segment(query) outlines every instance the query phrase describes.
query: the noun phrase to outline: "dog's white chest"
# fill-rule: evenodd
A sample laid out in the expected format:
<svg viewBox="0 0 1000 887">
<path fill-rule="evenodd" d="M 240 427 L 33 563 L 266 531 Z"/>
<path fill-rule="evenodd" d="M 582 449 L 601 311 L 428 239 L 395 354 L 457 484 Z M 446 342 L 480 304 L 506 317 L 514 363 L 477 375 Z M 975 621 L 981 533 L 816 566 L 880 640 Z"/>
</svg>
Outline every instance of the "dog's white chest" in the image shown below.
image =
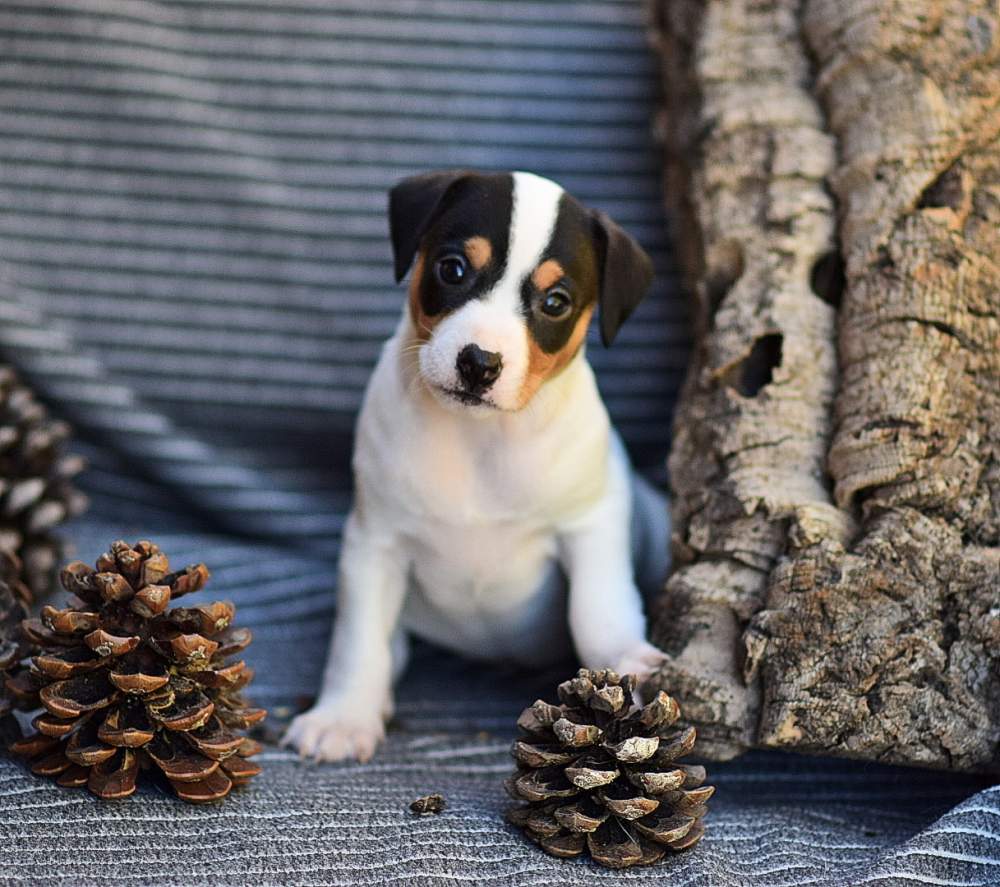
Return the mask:
<svg viewBox="0 0 1000 887">
<path fill-rule="evenodd" d="M 355 469 L 365 509 L 371 509 L 402 547 L 409 569 L 409 588 L 403 613 L 407 627 L 436 642 L 489 657 L 517 656 L 534 647 L 548 652 L 566 636 L 564 590 L 557 562 L 556 526 L 600 500 L 606 491 L 609 427 L 587 367 L 581 363 L 577 377 L 566 378 L 557 421 L 546 423 L 542 414 L 512 416 L 509 421 L 480 422 L 397 398 L 390 369 L 380 365 L 360 423 Z"/>
<path fill-rule="evenodd" d="M 548 531 L 533 532 L 507 524 L 482 525 L 476 528 L 432 524 L 432 532 L 413 539 L 410 584 L 402 618 L 407 628 L 441 645 L 488 658 L 512 658 L 527 662 L 541 653 L 545 659 L 552 655 L 552 646 L 565 644 L 564 587 L 557 565 L 555 539 Z"/>
</svg>

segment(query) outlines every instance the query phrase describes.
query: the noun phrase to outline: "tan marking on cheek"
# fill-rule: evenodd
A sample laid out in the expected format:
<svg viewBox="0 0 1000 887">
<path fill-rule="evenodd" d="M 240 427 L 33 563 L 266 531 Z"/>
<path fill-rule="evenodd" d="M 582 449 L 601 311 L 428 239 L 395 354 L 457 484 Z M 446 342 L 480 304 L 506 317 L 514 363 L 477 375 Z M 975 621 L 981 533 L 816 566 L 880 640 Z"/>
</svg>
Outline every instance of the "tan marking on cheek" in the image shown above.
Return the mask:
<svg viewBox="0 0 1000 887">
<path fill-rule="evenodd" d="M 578 319 L 571 335 L 566 344 L 558 351 L 550 354 L 543 351 L 528 332 L 528 365 L 526 374 L 519 393 L 518 404 L 519 408 L 525 406 L 535 394 L 544 382 L 561 372 L 574 358 L 584 342 L 593 312 L 592 306 L 584 310 Z"/>
<path fill-rule="evenodd" d="M 468 239 L 464 242 L 464 251 L 466 256 L 476 271 L 480 271 L 489 263 L 492 258 L 492 248 L 490 242 L 485 238 L 481 236 L 475 236 Z"/>
<path fill-rule="evenodd" d="M 424 342 L 429 339 L 440 317 L 431 317 L 425 314 L 422 307 L 421 294 L 420 289 L 423 276 L 424 264 L 424 256 L 419 254 L 414 264 L 409 287 L 409 306 L 415 334 L 419 341 Z"/>
<path fill-rule="evenodd" d="M 547 259 L 535 268 L 531 276 L 532 281 L 537 290 L 544 291 L 548 289 L 565 276 L 565 271 L 559 262 L 553 259 Z"/>
</svg>

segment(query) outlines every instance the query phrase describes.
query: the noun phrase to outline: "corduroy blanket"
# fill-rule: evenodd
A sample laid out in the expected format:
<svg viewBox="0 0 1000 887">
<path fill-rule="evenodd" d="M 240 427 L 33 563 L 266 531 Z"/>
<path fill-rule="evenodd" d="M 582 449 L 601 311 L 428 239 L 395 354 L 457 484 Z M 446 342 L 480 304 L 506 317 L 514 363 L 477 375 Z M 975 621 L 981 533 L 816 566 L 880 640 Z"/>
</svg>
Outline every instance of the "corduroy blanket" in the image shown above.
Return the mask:
<svg viewBox="0 0 1000 887">
<path fill-rule="evenodd" d="M 385 190 L 402 175 L 439 167 L 526 168 L 555 178 L 584 200 L 606 210 L 642 240 L 657 261 L 659 285 L 611 350 L 589 349 L 607 401 L 637 463 L 659 479 L 668 444 L 671 403 L 686 361 L 684 313 L 676 291 L 661 210 L 660 163 L 652 135 L 658 78 L 638 0 L 5 0 L 0 7 L 0 352 L 79 433 L 74 447 L 89 458 L 90 513 L 67 530 L 81 558 L 91 561 L 113 538 L 154 538 L 178 565 L 204 559 L 213 571 L 212 596 L 236 600 L 240 622 L 254 628 L 255 701 L 287 714 L 316 689 L 334 603 L 333 565 L 349 495 L 348 461 L 353 417 L 380 342 L 392 330 L 403 298 L 392 282 L 384 213 Z M 759 753 L 710 770 L 718 789 L 701 846 L 654 869 L 617 873 L 546 857 L 501 821 L 513 721 L 522 706 L 550 692 L 566 671 L 528 675 L 463 662 L 422 648 L 399 692 L 398 718 L 385 747 L 370 765 L 314 766 L 272 746 L 261 757 L 266 773 L 221 805 L 194 809 L 150 788 L 123 804 L 101 804 L 84 792 L 60 790 L 0 756 L 0 884 L 49 885 L 580 884 L 737 885 L 1000 885 L 1000 793 L 974 778 Z M 409 800 L 436 790 L 449 804 L 441 816 L 417 818 L 407 812 Z"/>
</svg>

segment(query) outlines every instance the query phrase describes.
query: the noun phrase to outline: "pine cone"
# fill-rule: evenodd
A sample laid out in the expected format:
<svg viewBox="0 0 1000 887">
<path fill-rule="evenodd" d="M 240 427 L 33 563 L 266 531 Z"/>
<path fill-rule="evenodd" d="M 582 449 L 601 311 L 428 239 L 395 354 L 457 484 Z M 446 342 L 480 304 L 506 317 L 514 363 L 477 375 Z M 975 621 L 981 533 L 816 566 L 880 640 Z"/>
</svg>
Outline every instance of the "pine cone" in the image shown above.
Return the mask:
<svg viewBox="0 0 1000 887">
<path fill-rule="evenodd" d="M 6 689 L 5 677 L 15 671 L 23 658 L 31 651 L 21 632 L 21 622 L 27 615 L 25 604 L 30 594 L 19 578 L 21 567 L 16 558 L 9 554 L 0 551 L 0 723 L 10 712 L 16 702 L 15 696 Z"/>
<path fill-rule="evenodd" d="M 702 821 L 714 787 L 703 785 L 706 775 L 704 767 L 677 763 L 695 745 L 695 728 L 671 730 L 681 713 L 675 700 L 662 691 L 645 707 L 632 706 L 635 676 L 581 669 L 576 677 L 559 685 L 560 706 L 538 700 L 520 715 L 517 724 L 526 735 L 515 741 L 511 751 L 519 766 L 506 785 L 510 796 L 530 803 L 511 809 L 506 817 L 549 853 L 563 858 L 581 855 L 586 849 L 597 863 L 613 868 L 650 864 L 662 858 L 668 849 L 678 851 L 693 847 L 705 833 Z"/>
<path fill-rule="evenodd" d="M 248 707 L 240 692 L 254 676 L 242 660 L 229 664 L 225 661 L 251 643 L 250 630 L 229 627 L 235 610 L 231 602 L 167 609 L 173 600 L 203 588 L 210 574 L 202 563 L 171 574 L 167 558 L 153 543 L 142 541 L 133 546 L 120 541 L 98 559 L 96 572 L 81 562 L 70 563 L 61 573 L 62 585 L 74 596 L 65 610 L 44 606 L 40 618 L 23 621 L 24 634 L 41 648 L 28 671 L 13 680 L 24 695 L 33 690 L 46 710 L 33 721 L 37 733 L 12 746 L 12 751 L 30 758 L 33 773 L 56 777 L 60 786 L 85 786 L 102 799 L 125 798 L 135 791 L 139 769 L 160 770 L 181 799 L 196 803 L 217 800 L 261 771 L 259 766 L 245 759 L 260 751 L 260 744 L 239 733 L 265 718 L 265 711 Z"/>
<path fill-rule="evenodd" d="M 41 596 L 50 590 L 56 567 L 62 553 L 60 542 L 50 534 L 56 525 L 81 513 L 87 505 L 86 497 L 73 487 L 72 480 L 83 468 L 83 459 L 63 453 L 70 429 L 66 423 L 50 419 L 45 409 L 9 367 L 0 366 L 0 550 L 17 555 L 23 565 L 23 578 L 34 595 Z"/>
</svg>

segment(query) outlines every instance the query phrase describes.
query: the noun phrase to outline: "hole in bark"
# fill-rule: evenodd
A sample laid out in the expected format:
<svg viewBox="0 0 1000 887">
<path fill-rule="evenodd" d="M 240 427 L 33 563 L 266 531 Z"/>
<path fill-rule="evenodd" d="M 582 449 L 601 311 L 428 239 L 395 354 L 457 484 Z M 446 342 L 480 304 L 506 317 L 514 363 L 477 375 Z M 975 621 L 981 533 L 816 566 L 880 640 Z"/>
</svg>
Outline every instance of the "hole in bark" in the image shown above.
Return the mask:
<svg viewBox="0 0 1000 887">
<path fill-rule="evenodd" d="M 813 291 L 818 297 L 836 309 L 839 309 L 846 284 L 846 277 L 843 259 L 838 251 L 833 250 L 821 255 L 814 264 L 810 276 L 810 284 Z"/>
<path fill-rule="evenodd" d="M 742 275 L 745 267 L 744 252 L 741 244 L 734 240 L 728 240 L 715 245 L 707 257 L 707 268 L 705 282 L 705 290 L 709 317 L 713 318 L 725 297 Z"/>
<path fill-rule="evenodd" d="M 941 645 L 943 649 L 947 651 L 951 649 L 952 645 L 960 638 L 961 632 L 953 614 L 946 608 L 945 612 L 942 616 L 942 636 Z"/>
<path fill-rule="evenodd" d="M 783 335 L 776 333 L 765 335 L 757 339 L 747 357 L 726 371 L 723 380 L 727 386 L 736 390 L 745 397 L 755 397 L 761 389 L 772 381 L 774 369 L 781 365 L 783 354 Z"/>
<path fill-rule="evenodd" d="M 653 635 L 662 650 L 672 656 L 679 656 L 684 650 L 691 632 L 695 630 L 690 618 L 692 605 L 689 597 L 682 593 L 664 594 L 658 609 L 653 629 Z"/>
<path fill-rule="evenodd" d="M 953 165 L 938 176 L 923 192 L 918 203 L 918 208 L 928 208 L 947 207 L 955 210 L 961 206 L 964 195 L 964 188 L 961 175 L 958 169 Z"/>
<path fill-rule="evenodd" d="M 824 470 L 821 479 L 823 486 L 832 501 L 834 495 L 835 485 L 835 481 L 832 475 L 828 470 Z"/>
<path fill-rule="evenodd" d="M 865 696 L 870 714 L 874 716 L 881 712 L 883 708 L 882 701 L 876 693 L 871 692 Z"/>
</svg>

